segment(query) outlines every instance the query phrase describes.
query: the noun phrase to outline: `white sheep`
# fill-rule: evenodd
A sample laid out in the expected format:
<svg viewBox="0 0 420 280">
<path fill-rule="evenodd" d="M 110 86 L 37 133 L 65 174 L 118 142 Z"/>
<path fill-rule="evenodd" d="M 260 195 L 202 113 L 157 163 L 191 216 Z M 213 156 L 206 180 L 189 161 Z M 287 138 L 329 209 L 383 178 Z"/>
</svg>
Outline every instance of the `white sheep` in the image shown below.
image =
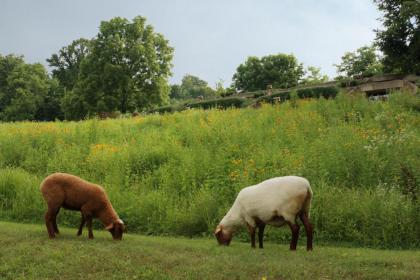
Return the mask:
<svg viewBox="0 0 420 280">
<path fill-rule="evenodd" d="M 241 226 L 247 226 L 251 239 L 251 246 L 255 249 L 255 239 L 256 229 L 258 226 L 259 248 L 263 248 L 263 239 L 264 229 L 266 224 L 278 227 L 288 224 L 292 232 L 292 239 L 290 245 L 290 250 L 296 250 L 297 243 L 299 235 L 299 226 L 296 222 L 296 217 L 299 216 L 305 228 L 307 237 L 307 250 L 312 250 L 312 242 L 313 228 L 309 220 L 309 211 L 313 194 L 309 182 L 305 178 L 294 176 L 286 176 L 269 179 L 258 184 L 244 188 L 239 193 L 233 205 L 217 227 L 215 233 L 217 240 L 220 245 L 229 245 L 234 232 Z"/>
</svg>

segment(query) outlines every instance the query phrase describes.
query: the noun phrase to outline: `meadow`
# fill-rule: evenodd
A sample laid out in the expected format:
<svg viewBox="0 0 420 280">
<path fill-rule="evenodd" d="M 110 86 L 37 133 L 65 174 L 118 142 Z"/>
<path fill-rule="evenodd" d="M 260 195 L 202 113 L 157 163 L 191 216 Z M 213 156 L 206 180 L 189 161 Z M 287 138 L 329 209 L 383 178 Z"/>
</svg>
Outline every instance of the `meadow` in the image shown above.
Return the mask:
<svg viewBox="0 0 420 280">
<path fill-rule="evenodd" d="M 420 169 L 420 134 L 419 97 L 395 92 L 387 102 L 369 101 L 364 96 L 339 94 L 334 100 L 292 100 L 276 105 L 265 105 L 257 109 L 200 110 L 196 109 L 171 114 L 142 116 L 109 120 L 88 120 L 80 122 L 56 122 L 44 123 L 24 122 L 0 124 L 0 220 L 17 222 L 42 224 L 45 206 L 39 191 L 39 184 L 46 175 L 57 171 L 71 173 L 104 186 L 116 210 L 128 226 L 129 232 L 149 235 L 198 237 L 211 235 L 216 225 L 230 207 L 238 191 L 242 188 L 272 177 L 287 175 L 305 176 L 311 182 L 314 194 L 311 218 L 315 228 L 315 244 L 338 244 L 342 246 L 362 246 L 380 248 L 420 248 L 419 195 Z M 265 234 L 268 241 L 286 244 L 290 238 L 289 229 L 271 229 Z M 81 214 L 62 210 L 58 217 L 59 226 L 76 226 Z M 248 236 L 242 232 L 236 240 L 246 240 Z M 304 244 L 303 233 L 299 244 Z"/>
<path fill-rule="evenodd" d="M 61 228 L 60 236 L 54 240 L 47 240 L 43 225 L 28 225 L 0 222 L 0 248 L 0 279 L 8 280 L 55 279 L 216 279 L 256 279 L 260 280 L 283 279 L 394 279 L 414 280 L 420 278 L 420 251 L 396 251 L 360 248 L 340 248 L 328 246 L 318 246 L 313 252 L 307 252 L 302 244 L 295 253 L 288 250 L 288 245 L 267 243 L 264 249 L 251 249 L 248 244 L 233 242 L 230 247 L 217 246 L 215 240 L 148 236 L 127 234 L 121 242 L 112 240 L 109 233 L 102 231 L 96 231 L 94 240 L 87 239 L 86 233 L 81 237 L 76 237 L 74 228 Z"/>
</svg>

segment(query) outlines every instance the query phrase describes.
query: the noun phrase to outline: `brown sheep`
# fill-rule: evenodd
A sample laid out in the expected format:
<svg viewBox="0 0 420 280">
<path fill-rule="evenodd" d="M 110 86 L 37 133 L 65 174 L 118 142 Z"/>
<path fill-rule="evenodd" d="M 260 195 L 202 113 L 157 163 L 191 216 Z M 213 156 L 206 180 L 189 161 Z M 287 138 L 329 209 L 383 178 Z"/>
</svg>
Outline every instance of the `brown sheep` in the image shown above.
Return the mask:
<svg viewBox="0 0 420 280">
<path fill-rule="evenodd" d="M 99 218 L 99 219 L 115 240 L 121 240 L 123 233 L 126 229 L 124 224 L 115 211 L 110 202 L 104 189 L 98 185 L 90 183 L 76 176 L 64 173 L 55 173 L 46 177 L 41 184 L 40 189 L 44 199 L 48 205 L 48 209 L 45 215 L 45 221 L 48 233 L 50 238 L 55 238 L 55 234 L 59 233 L 56 221 L 56 217 L 61 207 L 65 209 L 80 211 L 82 215 L 81 222 L 77 235 L 80 236 L 84 225 L 86 222 L 89 232 L 89 238 L 93 240 L 92 223 L 92 218 Z"/>
</svg>

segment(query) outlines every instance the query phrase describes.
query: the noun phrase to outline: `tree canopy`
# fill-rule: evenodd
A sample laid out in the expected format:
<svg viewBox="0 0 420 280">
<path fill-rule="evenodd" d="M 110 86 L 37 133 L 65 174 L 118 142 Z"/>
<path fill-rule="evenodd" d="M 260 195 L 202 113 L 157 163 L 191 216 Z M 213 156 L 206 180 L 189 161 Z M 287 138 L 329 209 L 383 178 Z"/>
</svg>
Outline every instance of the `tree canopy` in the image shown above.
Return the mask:
<svg viewBox="0 0 420 280">
<path fill-rule="evenodd" d="M 300 83 L 300 84 L 309 85 L 327 82 L 329 79 L 330 78 L 326 75 L 321 74 L 321 69 L 317 67 L 311 66 L 310 66 L 305 70 L 305 74 Z"/>
<path fill-rule="evenodd" d="M 420 75 L 420 1 L 416 0 L 373 0 L 377 5 L 379 10 L 383 13 L 382 23 L 383 29 L 376 30 L 376 43 L 384 54 L 384 62 L 385 72 L 406 73 L 415 73 Z"/>
<path fill-rule="evenodd" d="M 368 77 L 373 75 L 382 73 L 383 66 L 381 62 L 381 59 L 376 52 L 376 48 L 372 46 L 365 46 L 358 49 L 354 52 L 347 52 L 341 57 L 342 61 L 340 64 L 336 65 L 338 73 L 345 77 L 350 78 L 364 77 Z"/>
<path fill-rule="evenodd" d="M 170 97 L 173 99 L 181 99 L 196 98 L 200 97 L 205 98 L 211 98 L 216 96 L 216 91 L 211 88 L 206 81 L 203 80 L 196 76 L 190 75 L 188 74 L 184 76 L 180 85 L 172 85 L 171 90 Z"/>
<path fill-rule="evenodd" d="M 130 21 L 123 18 L 117 17 L 110 20 L 101 22 L 99 33 L 91 41 L 89 54 L 81 61 L 80 70 L 76 84 L 71 92 L 66 93 L 63 103 L 66 116 L 78 119 L 88 114 L 95 114 L 99 112 L 109 112 L 117 110 L 123 113 L 162 104 L 168 100 L 169 88 L 167 80 L 171 73 L 173 50 L 166 39 L 160 33 L 155 33 L 153 27 L 147 24 L 145 18 L 139 16 Z"/>
<path fill-rule="evenodd" d="M 73 88 L 78 78 L 81 63 L 88 54 L 89 53 L 90 41 L 81 37 L 80 39 L 74 41 L 69 45 L 60 49 L 58 54 L 53 54 L 47 61 L 53 69 L 52 71 L 53 77 L 57 78 L 62 86 L 69 90 Z"/>
<path fill-rule="evenodd" d="M 32 64 L 26 64 L 21 56 L 10 55 L 4 56 L 0 56 L 0 119 L 7 121 L 32 120 L 53 120 L 61 117 L 61 111 L 56 97 L 60 94 L 57 88 L 57 81 L 51 80 L 44 66 L 38 63 Z M 45 110 L 49 108 L 53 110 Z"/>
<path fill-rule="evenodd" d="M 304 74 L 303 65 L 299 63 L 294 55 L 280 54 L 275 55 L 270 55 L 260 58 L 253 56 L 249 57 L 244 63 L 239 65 L 233 77 L 233 84 L 237 90 L 249 91 L 262 90 L 266 89 L 269 84 L 274 88 L 289 88 L 297 85 Z"/>
</svg>

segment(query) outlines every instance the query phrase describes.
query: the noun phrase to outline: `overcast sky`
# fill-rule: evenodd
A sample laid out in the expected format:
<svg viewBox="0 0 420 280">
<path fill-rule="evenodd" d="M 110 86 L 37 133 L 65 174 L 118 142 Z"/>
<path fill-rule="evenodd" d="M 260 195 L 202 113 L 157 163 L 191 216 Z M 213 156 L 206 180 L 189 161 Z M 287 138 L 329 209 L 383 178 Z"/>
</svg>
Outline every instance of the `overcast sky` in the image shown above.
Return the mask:
<svg viewBox="0 0 420 280">
<path fill-rule="evenodd" d="M 379 27 L 377 19 L 380 15 L 372 0 L 188 0 L 37 0 L 0 0 L 0 54 L 5 55 L 11 53 L 24 55 L 28 62 L 40 62 L 47 65 L 45 60 L 62 47 L 81 37 L 92 38 L 97 34 L 100 22 L 118 16 L 131 19 L 138 15 L 146 17 L 149 24 L 153 25 L 156 31 L 163 34 L 175 49 L 173 63 L 173 76 L 170 83 L 179 83 L 185 74 L 191 74 L 206 80 L 212 87 L 220 78 L 228 85 L 238 65 L 244 62 L 248 56 L 261 56 L 279 53 L 293 54 L 306 66 L 319 66 L 322 72 L 333 78 L 336 74 L 335 63 L 339 63 L 344 52 L 354 50 L 373 41 L 375 34 L 373 30 Z"/>
</svg>

